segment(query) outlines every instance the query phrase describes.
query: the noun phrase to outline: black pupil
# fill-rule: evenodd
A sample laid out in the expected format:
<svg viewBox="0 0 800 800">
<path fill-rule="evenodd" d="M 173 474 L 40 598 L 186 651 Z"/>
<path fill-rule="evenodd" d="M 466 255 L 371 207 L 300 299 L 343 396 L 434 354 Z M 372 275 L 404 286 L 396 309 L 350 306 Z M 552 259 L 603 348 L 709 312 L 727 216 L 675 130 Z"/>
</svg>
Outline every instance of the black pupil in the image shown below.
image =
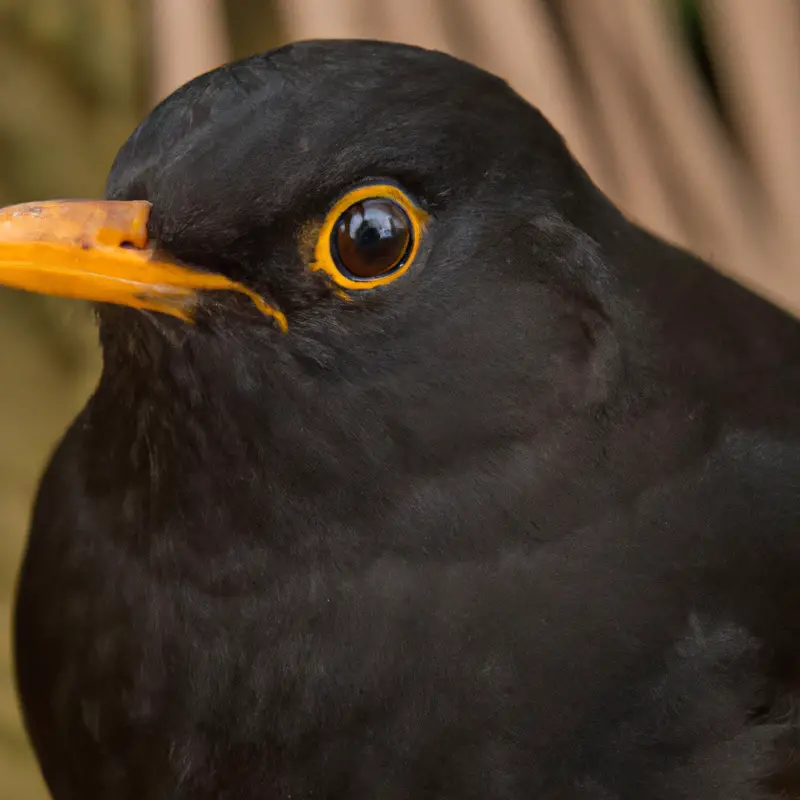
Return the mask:
<svg viewBox="0 0 800 800">
<path fill-rule="evenodd" d="M 387 198 L 371 198 L 355 204 L 349 208 L 340 216 L 334 232 L 335 246 L 340 266 L 355 277 L 367 279 L 384 275 L 402 265 L 411 243 L 411 226 L 407 215 L 397 203 Z"/>
</svg>

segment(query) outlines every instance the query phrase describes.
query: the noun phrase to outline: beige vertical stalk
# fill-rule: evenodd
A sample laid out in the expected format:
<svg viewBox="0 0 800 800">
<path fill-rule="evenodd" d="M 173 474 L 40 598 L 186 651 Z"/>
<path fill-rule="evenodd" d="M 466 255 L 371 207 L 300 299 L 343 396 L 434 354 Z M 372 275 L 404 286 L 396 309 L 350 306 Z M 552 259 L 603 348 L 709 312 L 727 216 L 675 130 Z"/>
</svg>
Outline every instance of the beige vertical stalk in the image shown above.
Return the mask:
<svg viewBox="0 0 800 800">
<path fill-rule="evenodd" d="M 155 101 L 160 100 L 186 81 L 225 62 L 229 57 L 229 48 L 221 0 L 150 0 L 148 5 L 152 42 L 152 73 L 153 77 L 152 94 Z"/>
<path fill-rule="evenodd" d="M 712 33 L 712 46 L 721 75 L 721 88 L 740 132 L 763 196 L 762 214 L 757 221 L 762 237 L 772 249 L 772 258 L 764 259 L 760 269 L 785 291 L 800 296 L 800 147 L 800 4 L 795 0 L 769 0 L 755 4 L 747 0 L 707 0 L 705 6 Z"/>
</svg>

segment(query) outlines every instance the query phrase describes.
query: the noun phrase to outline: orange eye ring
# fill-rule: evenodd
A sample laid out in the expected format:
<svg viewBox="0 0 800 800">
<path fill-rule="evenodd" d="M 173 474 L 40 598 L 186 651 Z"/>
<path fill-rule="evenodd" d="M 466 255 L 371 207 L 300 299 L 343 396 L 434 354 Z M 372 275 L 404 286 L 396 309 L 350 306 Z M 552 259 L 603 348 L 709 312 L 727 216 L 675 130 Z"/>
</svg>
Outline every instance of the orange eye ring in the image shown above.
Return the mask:
<svg viewBox="0 0 800 800">
<path fill-rule="evenodd" d="M 354 290 L 365 290 L 390 283 L 406 273 L 417 256 L 428 215 L 414 203 L 408 195 L 396 185 L 383 183 L 372 183 L 352 190 L 343 195 L 328 212 L 319 231 L 311 269 L 315 271 L 323 271 L 341 288 Z"/>
</svg>

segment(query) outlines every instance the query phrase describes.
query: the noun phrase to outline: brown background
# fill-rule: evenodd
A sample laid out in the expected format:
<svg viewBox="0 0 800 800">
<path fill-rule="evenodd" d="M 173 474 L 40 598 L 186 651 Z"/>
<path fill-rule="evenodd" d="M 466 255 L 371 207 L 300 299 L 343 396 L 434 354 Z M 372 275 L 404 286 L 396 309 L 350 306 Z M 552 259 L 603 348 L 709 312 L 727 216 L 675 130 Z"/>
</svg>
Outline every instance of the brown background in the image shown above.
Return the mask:
<svg viewBox="0 0 800 800">
<path fill-rule="evenodd" d="M 98 195 L 114 152 L 153 103 L 186 79 L 233 56 L 243 56 L 296 38 L 349 36 L 407 41 L 451 52 L 499 73 L 546 113 L 596 180 L 630 215 L 670 239 L 686 245 L 784 306 L 800 311 L 800 65 L 800 3 L 796 0 L 407 0 L 112 0 L 0 0 L 0 204 L 53 197 Z M 12 596 L 33 492 L 42 467 L 59 435 L 90 392 L 100 367 L 90 315 L 82 305 L 0 290 L 0 744 L 0 798 L 36 799 L 46 796 L 20 726 L 13 687 L 9 642 Z"/>
</svg>

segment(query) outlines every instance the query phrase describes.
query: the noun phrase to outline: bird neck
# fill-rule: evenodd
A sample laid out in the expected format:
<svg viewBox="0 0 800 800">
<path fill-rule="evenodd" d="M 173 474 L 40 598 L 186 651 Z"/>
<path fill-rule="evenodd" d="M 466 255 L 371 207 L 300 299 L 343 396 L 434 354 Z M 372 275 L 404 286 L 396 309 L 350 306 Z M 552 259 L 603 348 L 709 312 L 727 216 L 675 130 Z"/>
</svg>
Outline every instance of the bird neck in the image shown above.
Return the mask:
<svg viewBox="0 0 800 800">
<path fill-rule="evenodd" d="M 97 534 L 115 538 L 124 549 L 137 552 L 157 571 L 193 571 L 193 580 L 211 592 L 241 583 L 243 569 L 263 575 L 291 562 L 297 570 L 330 566 L 359 568 L 384 558 L 454 561 L 498 557 L 516 548 L 534 547 L 565 535 L 587 521 L 604 517 L 698 454 L 704 443 L 696 436 L 685 439 L 669 434 L 674 428 L 669 409 L 626 406 L 624 414 L 610 410 L 600 436 L 593 410 L 558 420 L 555 416 L 520 436 L 470 438 L 467 432 L 449 453 L 433 439 L 401 433 L 384 417 L 354 419 L 336 412 L 335 398 L 315 402 L 299 382 L 277 381 L 266 394 L 233 389 L 219 374 L 196 370 L 191 380 L 176 367 L 159 376 L 108 363 L 97 391 L 69 435 L 58 465 L 81 472 L 82 490 L 94 518 L 114 521 Z"/>
</svg>

